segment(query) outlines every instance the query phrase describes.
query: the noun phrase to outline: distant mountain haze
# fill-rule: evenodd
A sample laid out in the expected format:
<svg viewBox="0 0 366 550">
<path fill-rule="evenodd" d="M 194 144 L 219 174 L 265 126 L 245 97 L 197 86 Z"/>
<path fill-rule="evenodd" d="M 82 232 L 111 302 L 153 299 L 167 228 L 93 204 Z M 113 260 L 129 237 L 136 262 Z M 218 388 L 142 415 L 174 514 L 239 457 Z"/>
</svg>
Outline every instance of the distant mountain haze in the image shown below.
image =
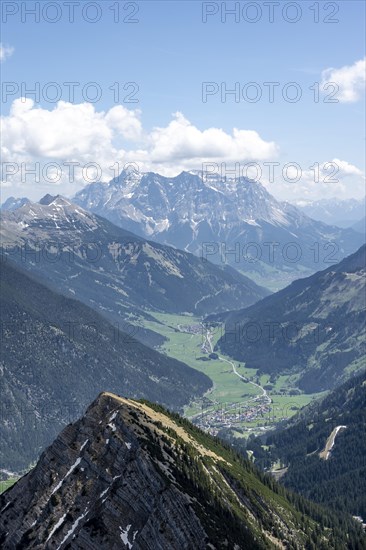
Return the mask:
<svg viewBox="0 0 366 550">
<path fill-rule="evenodd" d="M 356 222 L 366 215 L 366 199 L 345 199 L 345 200 L 334 198 L 329 199 L 323 199 L 315 201 L 299 200 L 294 203 L 297 207 L 310 217 L 328 224 L 346 228 L 347 227 L 353 227 Z"/>
</svg>

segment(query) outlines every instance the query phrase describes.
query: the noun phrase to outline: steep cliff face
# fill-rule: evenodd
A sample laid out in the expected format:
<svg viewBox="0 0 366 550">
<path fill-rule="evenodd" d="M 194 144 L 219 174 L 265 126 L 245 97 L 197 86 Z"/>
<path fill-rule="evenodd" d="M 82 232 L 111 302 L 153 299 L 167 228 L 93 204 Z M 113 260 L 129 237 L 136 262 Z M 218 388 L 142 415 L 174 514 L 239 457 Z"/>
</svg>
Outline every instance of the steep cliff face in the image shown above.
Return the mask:
<svg viewBox="0 0 366 550">
<path fill-rule="evenodd" d="M 89 408 L 85 416 L 75 424 L 69 425 L 43 454 L 37 466 L 0 498 L 0 546 L 5 549 L 115 549 L 119 548 L 197 550 L 207 548 L 253 549 L 272 548 L 303 548 L 315 524 L 312 518 L 301 516 L 276 486 L 271 486 L 259 478 L 252 466 L 237 455 L 177 416 L 168 414 L 160 407 L 121 398 L 104 392 Z M 335 548 L 325 542 L 331 535 L 330 529 L 320 533 L 325 548 Z"/>
</svg>

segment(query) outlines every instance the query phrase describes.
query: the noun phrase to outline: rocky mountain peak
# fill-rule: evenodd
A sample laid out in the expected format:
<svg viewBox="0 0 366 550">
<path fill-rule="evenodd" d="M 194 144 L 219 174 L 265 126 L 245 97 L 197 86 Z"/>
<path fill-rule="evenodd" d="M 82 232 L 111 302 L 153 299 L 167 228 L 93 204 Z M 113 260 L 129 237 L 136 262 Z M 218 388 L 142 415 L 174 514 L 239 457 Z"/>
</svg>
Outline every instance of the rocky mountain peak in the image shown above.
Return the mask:
<svg viewBox="0 0 366 550">
<path fill-rule="evenodd" d="M 53 196 L 49 194 L 47 194 L 39 200 L 38 204 L 45 206 L 55 205 L 62 206 L 71 206 L 72 202 L 66 198 L 59 194 Z"/>
<path fill-rule="evenodd" d="M 59 195 L 51 196 L 53 195 L 47 194 L 39 200 L 39 204 L 44 205 L 50 205 L 53 201 L 59 197 Z"/>
<path fill-rule="evenodd" d="M 132 186 L 138 185 L 145 173 L 139 171 L 139 168 L 132 163 L 122 170 L 121 173 L 110 181 L 108 187 L 112 188 L 114 187 L 119 188 L 123 188 L 127 189 Z M 106 184 L 100 184 L 106 186 Z"/>
<path fill-rule="evenodd" d="M 17 208 L 10 211 L 3 211 L 2 216 L 3 222 L 9 229 L 16 230 L 20 228 L 24 231 L 25 229 L 30 227 L 37 231 L 39 239 L 46 239 L 50 237 L 50 232 L 59 232 L 61 225 L 64 231 L 72 230 L 91 229 L 96 227 L 95 216 L 82 208 L 74 204 L 69 200 L 61 195 L 54 195 L 46 194 L 40 201 L 36 202 L 29 201 Z"/>
<path fill-rule="evenodd" d="M 42 455 L 37 466 L 1 497 L 0 542 L 5 550 L 17 547 L 70 549 L 130 548 L 136 549 L 159 548 L 164 550 L 220 548 L 251 549 L 256 550 L 283 546 L 285 541 L 297 548 L 305 548 L 305 523 L 289 502 L 272 487 L 266 485 L 249 463 L 177 415 L 172 415 L 160 407 L 144 402 L 125 399 L 109 393 L 102 393 L 77 423 L 68 426 Z"/>
<path fill-rule="evenodd" d="M 10 196 L 1 206 L 1 210 L 7 211 L 11 211 L 16 210 L 16 209 L 21 207 L 30 202 L 30 201 L 27 197 L 17 198 Z"/>
</svg>

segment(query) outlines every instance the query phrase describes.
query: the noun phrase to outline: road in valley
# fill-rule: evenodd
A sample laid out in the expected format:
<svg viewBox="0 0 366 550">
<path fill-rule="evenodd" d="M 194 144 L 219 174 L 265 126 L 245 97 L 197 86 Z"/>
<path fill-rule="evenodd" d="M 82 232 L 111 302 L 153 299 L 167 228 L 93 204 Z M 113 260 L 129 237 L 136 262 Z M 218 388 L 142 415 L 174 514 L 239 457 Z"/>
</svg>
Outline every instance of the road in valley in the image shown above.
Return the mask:
<svg viewBox="0 0 366 550">
<path fill-rule="evenodd" d="M 222 361 L 230 364 L 233 370 L 233 373 L 240 378 L 245 382 L 253 385 L 257 387 L 262 393 L 261 397 L 264 397 L 268 404 L 272 403 L 272 399 L 269 396 L 267 392 L 263 387 L 256 383 L 251 381 L 239 373 L 233 362 L 223 357 L 218 355 L 218 359 Z M 202 349 L 208 353 L 213 353 L 212 335 L 209 329 L 206 329 L 205 341 L 203 345 L 202 344 Z M 208 350 L 206 344 L 208 344 Z M 204 328 L 204 325 L 201 326 Z"/>
</svg>

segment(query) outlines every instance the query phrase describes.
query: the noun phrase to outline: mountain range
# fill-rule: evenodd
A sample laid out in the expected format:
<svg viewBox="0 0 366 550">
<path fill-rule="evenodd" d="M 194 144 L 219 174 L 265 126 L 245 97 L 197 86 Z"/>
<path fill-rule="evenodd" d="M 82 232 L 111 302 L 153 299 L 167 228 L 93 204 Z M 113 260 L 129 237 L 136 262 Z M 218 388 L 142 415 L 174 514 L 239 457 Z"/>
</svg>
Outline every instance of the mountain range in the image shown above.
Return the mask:
<svg viewBox="0 0 366 550">
<path fill-rule="evenodd" d="M 295 205 L 308 216 L 316 220 L 319 220 L 331 225 L 335 225 L 339 227 L 351 227 L 365 216 L 366 206 L 366 198 L 360 199 L 344 199 L 332 198 L 330 199 L 322 199 L 314 201 L 306 200 L 301 200 L 295 201 Z"/>
<path fill-rule="evenodd" d="M 295 279 L 335 263 L 356 250 L 364 241 L 364 237 L 350 229 L 343 229 L 312 219 L 290 203 L 277 201 L 260 183 L 243 177 L 232 179 L 213 174 L 207 175 L 203 172 L 183 172 L 176 177 L 168 178 L 152 172 L 144 173 L 131 169 L 125 171 L 108 183 L 92 183 L 77 193 L 73 200 L 82 207 L 106 218 L 116 224 L 145 238 L 186 250 L 218 264 L 228 263 L 258 281 L 278 289 Z"/>
<path fill-rule="evenodd" d="M 12 196 L 11 195 L 1 206 L 1 210 L 8 211 L 13 211 L 31 202 L 27 197 L 16 198 Z"/>
<path fill-rule="evenodd" d="M 208 377 L 183 363 L 161 354 L 145 346 L 130 334 L 119 330 L 98 313 L 79 302 L 54 292 L 15 265 L 8 259 L 0 261 L 1 335 L 0 373 L 1 392 L 0 467 L 15 471 L 19 471 L 29 466 L 65 424 L 76 419 L 90 402 L 103 390 L 110 390 L 131 396 L 148 398 L 180 411 L 196 395 L 201 395 L 211 388 L 212 382 Z"/>
<path fill-rule="evenodd" d="M 0 311 L 1 331 L 0 378 L 1 384 L 0 475 L 29 470 L 15 485 L 0 496 L 0 547 L 5 549 L 28 548 L 43 550 L 126 548 L 146 550 L 216 549 L 360 550 L 366 548 L 366 536 L 360 524 L 366 517 L 365 487 L 366 247 L 362 221 L 350 220 L 360 212 L 352 201 L 342 209 L 354 228 L 330 226 L 342 210 L 339 200 L 297 207 L 273 198 L 260 183 L 245 178 L 233 179 L 196 172 L 184 172 L 174 178 L 129 169 L 107 184 L 91 183 L 72 199 L 47 195 L 38 202 L 10 197 L 1 207 Z M 213 433 L 230 432 L 230 442 L 245 452 L 245 458 L 178 415 L 206 399 L 214 408 L 224 395 L 234 399 L 225 388 L 228 375 L 262 389 L 263 395 L 249 398 L 257 423 L 239 430 L 252 435 L 238 442 L 231 424 Z M 282 399 L 275 386 L 284 374 L 297 410 L 304 394 L 327 392 L 326 397 L 312 403 L 289 420 L 277 420 L 276 429 L 265 432 L 263 412 L 271 402 L 271 393 Z M 167 339 L 170 345 L 162 348 L 196 367 L 204 359 L 202 372 L 155 350 Z M 255 379 L 240 375 L 228 356 L 255 370 Z M 214 349 L 211 339 L 221 325 L 223 332 Z M 204 326 L 207 330 L 205 344 L 196 337 Z M 315 220 L 306 214 L 311 205 Z M 190 340 L 187 351 L 182 336 Z M 195 354 L 196 362 L 185 353 Z"/>
<path fill-rule="evenodd" d="M 283 374 L 294 374 L 298 377 L 297 384 L 303 391 L 311 393 L 326 390 L 334 387 L 349 376 L 352 372 L 365 366 L 366 346 L 365 314 L 366 308 L 365 280 L 366 274 L 366 244 L 357 251 L 337 264 L 304 279 L 297 280 L 284 289 L 245 309 L 209 317 L 209 321 L 224 323 L 224 333 L 217 343 L 218 349 L 239 361 L 244 361 L 247 367 L 258 369 L 263 373 L 270 373 L 276 376 Z"/>
<path fill-rule="evenodd" d="M 126 548 L 137 550 L 158 549 L 164 550 L 243 549 L 260 550 L 277 548 L 323 550 L 361 548 L 366 539 L 361 529 L 351 518 L 330 513 L 281 488 L 273 479 L 262 475 L 248 461 L 180 418 L 153 404 L 127 399 L 108 393 L 102 393 L 79 421 L 67 427 L 43 453 L 36 467 L 0 497 L 0 545 L 5 550 L 17 548 L 42 549 L 88 549 L 92 550 Z"/>
<path fill-rule="evenodd" d="M 1 211 L 1 241 L 3 253 L 24 268 L 37 275 L 44 283 L 70 297 L 74 297 L 103 314 L 111 321 L 128 328 L 139 316 L 148 317 L 151 312 L 184 313 L 203 315 L 211 312 L 249 305 L 270 293 L 229 266 L 212 264 L 186 252 L 146 240 L 114 225 L 105 219 L 86 211 L 61 196 L 54 197 L 47 195 L 38 203 L 29 202 L 14 211 Z M 161 337 L 140 329 L 137 336 L 147 343 L 161 343 Z"/>
</svg>

